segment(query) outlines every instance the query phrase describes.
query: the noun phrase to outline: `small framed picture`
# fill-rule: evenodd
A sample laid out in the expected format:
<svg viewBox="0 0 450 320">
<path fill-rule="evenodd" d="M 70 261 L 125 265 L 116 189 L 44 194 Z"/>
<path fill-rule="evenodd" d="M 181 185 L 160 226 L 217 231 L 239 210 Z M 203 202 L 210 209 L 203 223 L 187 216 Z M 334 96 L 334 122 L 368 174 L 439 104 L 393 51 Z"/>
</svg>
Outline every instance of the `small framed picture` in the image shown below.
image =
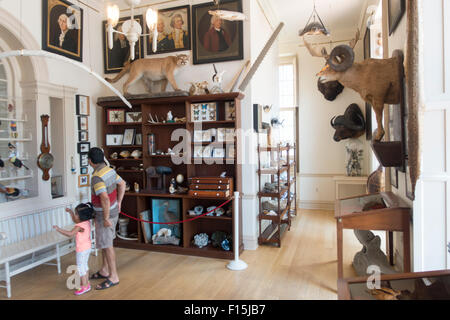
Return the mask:
<svg viewBox="0 0 450 320">
<path fill-rule="evenodd" d="M 89 175 L 83 175 L 83 174 L 78 176 L 78 187 L 87 187 L 91 184 L 90 183 Z"/>
<path fill-rule="evenodd" d="M 84 175 L 88 174 L 88 167 L 81 167 L 80 170 L 80 174 Z"/>
<path fill-rule="evenodd" d="M 89 136 L 88 131 L 79 131 L 78 134 L 78 141 L 80 142 L 84 142 L 89 140 Z"/>
<path fill-rule="evenodd" d="M 80 116 L 79 118 L 78 116 L 78 130 L 81 131 L 87 131 L 88 129 L 88 117 L 84 116 Z"/>
<path fill-rule="evenodd" d="M 142 145 L 142 135 L 141 133 L 137 133 L 135 139 L 135 145 Z"/>
<path fill-rule="evenodd" d="M 90 148 L 90 142 L 80 142 L 82 143 L 78 143 L 78 153 L 84 153 L 89 152 Z"/>
<path fill-rule="evenodd" d="M 211 146 L 205 146 L 203 149 L 203 158 L 208 158 L 212 157 L 212 151 L 213 151 Z"/>
<path fill-rule="evenodd" d="M 210 130 L 205 130 L 203 131 L 202 140 L 204 142 L 211 142 L 212 140 L 212 135 Z"/>
<path fill-rule="evenodd" d="M 142 122 L 142 113 L 140 112 L 127 112 L 126 115 L 126 122 L 129 123 L 137 123 Z"/>
<path fill-rule="evenodd" d="M 213 150 L 212 157 L 217 158 L 224 158 L 225 156 L 225 149 L 223 148 L 214 148 Z"/>
<path fill-rule="evenodd" d="M 196 142 L 203 142 L 203 131 L 201 130 L 196 130 L 195 132 L 194 130 L 194 134 L 193 141 Z"/>
<path fill-rule="evenodd" d="M 225 133 L 225 141 L 228 142 L 234 142 L 235 136 L 235 129 L 233 128 L 226 128 Z"/>
<path fill-rule="evenodd" d="M 118 146 L 122 145 L 123 138 L 123 134 L 107 134 L 106 137 L 106 145 L 109 146 Z"/>
<path fill-rule="evenodd" d="M 227 145 L 226 148 L 227 154 L 227 158 L 235 158 L 235 146 L 233 145 Z"/>
<path fill-rule="evenodd" d="M 80 153 L 80 167 L 87 167 L 89 164 L 88 157 L 88 153 Z"/>
<path fill-rule="evenodd" d="M 80 95 L 76 95 L 76 115 L 87 116 L 91 115 L 90 114 L 90 107 L 89 102 L 90 100 L 88 96 Z"/>
<path fill-rule="evenodd" d="M 390 169 L 390 175 L 391 185 L 396 188 L 398 188 L 398 170 L 396 168 L 392 167 Z"/>
<path fill-rule="evenodd" d="M 229 102 L 225 102 L 225 120 L 232 121 L 234 121 L 236 116 L 235 103 L 236 102 L 233 101 Z"/>
<path fill-rule="evenodd" d="M 132 145 L 134 144 L 135 136 L 136 129 L 132 128 L 127 128 L 129 129 L 125 129 L 123 137 L 122 145 Z"/>
<path fill-rule="evenodd" d="M 196 158 L 202 158 L 203 154 L 203 147 L 201 146 L 194 146 L 194 150 L 193 157 Z"/>
<path fill-rule="evenodd" d="M 107 112 L 107 123 L 109 124 L 124 123 L 125 121 L 125 113 L 124 109 L 108 109 Z"/>
</svg>

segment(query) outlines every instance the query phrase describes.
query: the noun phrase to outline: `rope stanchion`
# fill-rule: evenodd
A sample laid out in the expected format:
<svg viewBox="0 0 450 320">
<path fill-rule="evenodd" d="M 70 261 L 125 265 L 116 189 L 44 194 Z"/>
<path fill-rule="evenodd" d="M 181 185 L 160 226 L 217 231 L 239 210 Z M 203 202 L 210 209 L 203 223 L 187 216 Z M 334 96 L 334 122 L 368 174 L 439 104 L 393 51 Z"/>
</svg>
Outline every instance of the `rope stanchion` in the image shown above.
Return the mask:
<svg viewBox="0 0 450 320">
<path fill-rule="evenodd" d="M 234 199 L 234 196 L 223 203 L 219 206 L 203 214 L 196 216 L 192 218 L 180 221 L 172 222 L 156 222 L 139 219 L 123 212 L 122 211 L 119 213 L 131 219 L 141 222 L 153 224 L 161 224 L 165 225 L 174 224 L 179 224 L 187 222 L 193 221 L 209 214 L 222 207 L 227 204 Z"/>
<path fill-rule="evenodd" d="M 244 270 L 249 266 L 245 262 L 239 259 L 239 214 L 240 216 L 239 207 L 239 192 L 234 192 L 234 196 L 233 198 L 235 199 L 234 204 L 234 227 L 233 242 L 234 260 L 230 261 L 231 262 L 227 264 L 227 268 L 231 270 L 236 271 Z"/>
</svg>

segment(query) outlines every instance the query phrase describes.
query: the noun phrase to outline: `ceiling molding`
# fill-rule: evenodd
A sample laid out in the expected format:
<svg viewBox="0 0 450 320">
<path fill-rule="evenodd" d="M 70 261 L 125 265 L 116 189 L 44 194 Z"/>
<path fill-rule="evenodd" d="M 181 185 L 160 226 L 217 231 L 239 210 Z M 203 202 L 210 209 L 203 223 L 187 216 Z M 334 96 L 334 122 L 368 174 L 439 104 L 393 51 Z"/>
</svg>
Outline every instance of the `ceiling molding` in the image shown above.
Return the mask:
<svg viewBox="0 0 450 320">
<path fill-rule="evenodd" d="M 257 2 L 261 10 L 269 24 L 273 30 L 279 25 L 280 21 L 280 20 L 276 12 L 273 8 L 270 2 L 270 0 L 257 0 Z"/>
</svg>

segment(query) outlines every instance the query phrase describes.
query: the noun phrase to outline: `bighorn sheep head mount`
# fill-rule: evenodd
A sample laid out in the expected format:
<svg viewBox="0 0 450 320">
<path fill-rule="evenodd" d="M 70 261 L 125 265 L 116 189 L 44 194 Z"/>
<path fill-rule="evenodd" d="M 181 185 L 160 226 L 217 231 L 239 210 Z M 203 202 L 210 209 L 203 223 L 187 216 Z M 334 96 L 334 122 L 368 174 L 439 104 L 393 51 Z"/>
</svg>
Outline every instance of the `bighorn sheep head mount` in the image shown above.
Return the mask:
<svg viewBox="0 0 450 320">
<path fill-rule="evenodd" d="M 347 139 L 352 138 L 357 138 L 365 133 L 365 122 L 364 117 L 358 105 L 356 104 L 351 104 L 345 111 L 344 115 L 333 117 L 330 122 L 331 126 L 335 129 L 335 133 L 333 139 L 337 142 Z"/>
<path fill-rule="evenodd" d="M 326 64 L 324 68 L 317 74 L 320 82 L 325 83 L 332 81 L 338 81 L 345 87 L 350 88 L 359 93 L 363 100 L 371 104 L 376 115 L 377 123 L 378 128 L 373 138 L 374 141 L 380 141 L 383 137 L 385 132 L 383 128 L 383 112 L 384 104 L 398 104 L 401 102 L 402 90 L 402 80 L 404 76 L 403 63 L 403 55 L 400 51 L 394 52 L 393 58 L 387 59 L 367 59 L 360 63 L 354 62 L 355 55 L 353 50 L 360 36 L 359 29 L 354 39 L 350 41 L 349 45 L 340 45 L 335 47 L 329 55 L 325 48 L 319 49 L 314 47 L 304 39 L 305 45 L 312 56 L 325 58 Z"/>
</svg>

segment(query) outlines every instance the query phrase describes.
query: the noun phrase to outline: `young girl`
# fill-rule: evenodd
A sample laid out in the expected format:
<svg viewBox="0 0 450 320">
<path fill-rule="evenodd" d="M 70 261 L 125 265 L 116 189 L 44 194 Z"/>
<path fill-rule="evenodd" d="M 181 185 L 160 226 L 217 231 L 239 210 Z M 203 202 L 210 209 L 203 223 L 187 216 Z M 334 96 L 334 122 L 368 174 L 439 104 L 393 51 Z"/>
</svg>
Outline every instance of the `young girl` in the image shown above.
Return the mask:
<svg viewBox="0 0 450 320">
<path fill-rule="evenodd" d="M 84 204 L 82 203 L 75 208 L 75 212 L 68 208 L 66 208 L 66 212 L 70 213 L 72 220 L 77 225 L 70 231 L 62 229 L 57 226 L 52 226 L 59 232 L 68 237 L 75 237 L 76 241 L 76 258 L 79 275 L 81 279 L 81 288 L 73 293 L 76 295 L 81 295 L 91 290 L 91 286 L 88 277 L 88 262 L 91 251 L 91 234 L 90 221 L 94 216 L 94 211 L 91 203 Z"/>
</svg>

